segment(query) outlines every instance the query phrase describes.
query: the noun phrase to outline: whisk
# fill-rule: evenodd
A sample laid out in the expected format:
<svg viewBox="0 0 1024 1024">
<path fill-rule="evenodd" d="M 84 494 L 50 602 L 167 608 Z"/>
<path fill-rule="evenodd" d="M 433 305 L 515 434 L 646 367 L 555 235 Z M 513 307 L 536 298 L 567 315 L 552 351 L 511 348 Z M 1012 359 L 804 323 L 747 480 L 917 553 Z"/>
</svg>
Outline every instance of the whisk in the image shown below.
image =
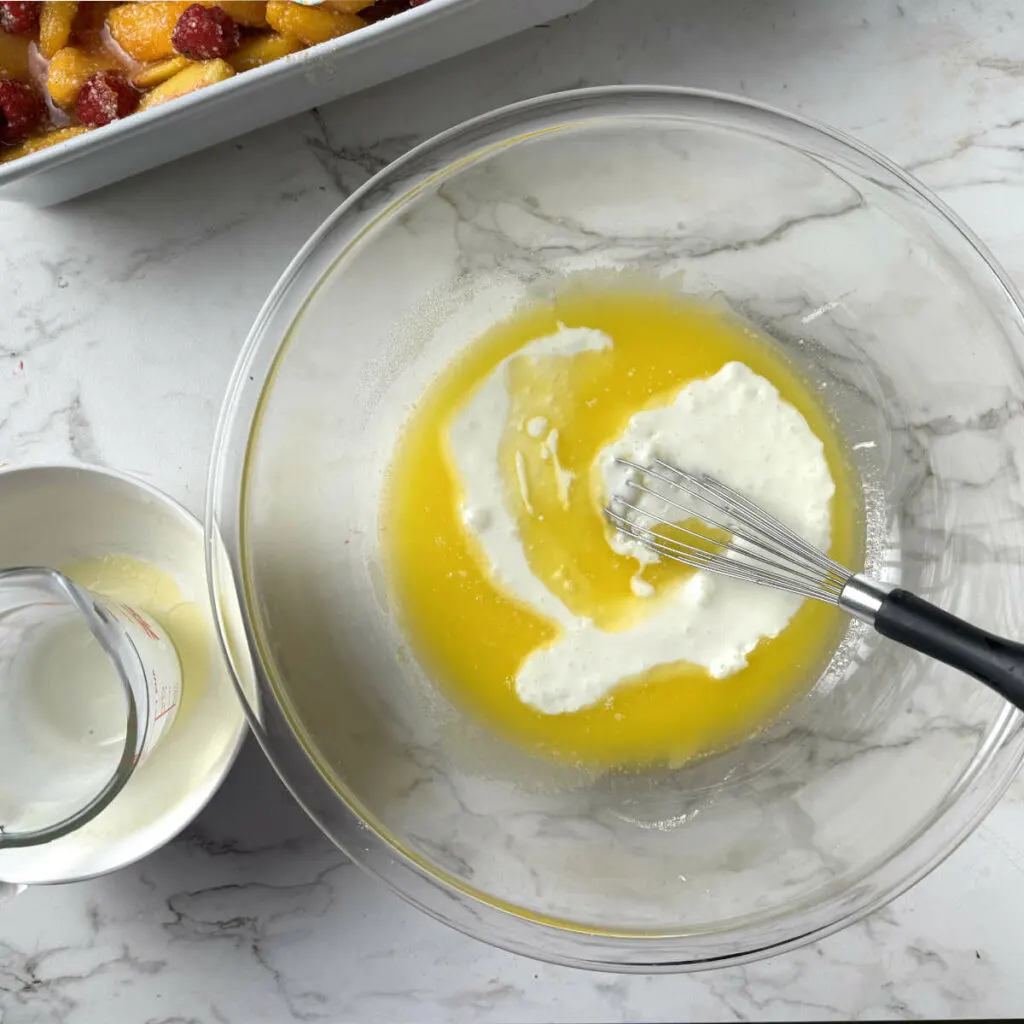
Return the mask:
<svg viewBox="0 0 1024 1024">
<path fill-rule="evenodd" d="M 621 495 L 612 495 L 604 515 L 624 536 L 637 540 L 649 550 L 695 568 L 825 602 L 872 626 L 879 634 L 958 669 L 989 686 L 1016 707 L 1024 710 L 1024 645 L 995 636 L 948 613 L 908 591 L 886 585 L 840 565 L 740 493 L 704 473 L 690 473 L 657 459 L 644 466 L 621 458 L 615 462 L 631 471 L 628 488 L 655 499 L 653 511 Z"/>
</svg>

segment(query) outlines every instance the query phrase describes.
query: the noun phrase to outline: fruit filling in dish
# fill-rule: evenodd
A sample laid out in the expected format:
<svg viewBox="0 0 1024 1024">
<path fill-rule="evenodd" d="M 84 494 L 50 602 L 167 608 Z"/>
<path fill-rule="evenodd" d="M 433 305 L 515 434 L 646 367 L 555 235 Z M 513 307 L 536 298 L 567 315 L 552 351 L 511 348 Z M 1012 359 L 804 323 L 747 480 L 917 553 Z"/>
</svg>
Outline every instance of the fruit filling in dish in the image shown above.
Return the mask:
<svg viewBox="0 0 1024 1024">
<path fill-rule="evenodd" d="M 131 3 L 21 2 L 0 0 L 0 162 L 12 160 L 124 118 L 138 110 L 153 107 L 419 6 L 429 0 L 326 0 L 315 6 L 289 2 L 145 2 Z"/>
</svg>

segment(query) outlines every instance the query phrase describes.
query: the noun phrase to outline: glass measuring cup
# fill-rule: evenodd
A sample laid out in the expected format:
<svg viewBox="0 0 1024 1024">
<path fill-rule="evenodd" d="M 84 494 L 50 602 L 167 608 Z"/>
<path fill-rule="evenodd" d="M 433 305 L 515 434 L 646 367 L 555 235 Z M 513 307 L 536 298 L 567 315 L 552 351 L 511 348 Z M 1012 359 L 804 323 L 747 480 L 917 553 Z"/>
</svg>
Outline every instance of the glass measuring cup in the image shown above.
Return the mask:
<svg viewBox="0 0 1024 1024">
<path fill-rule="evenodd" d="M 92 819 L 111 802 L 172 723 L 181 695 L 181 668 L 175 648 L 161 626 L 137 609 L 79 587 L 61 573 L 45 568 L 20 568 L 0 571 L 0 848 L 42 844 L 70 832 Z"/>
</svg>

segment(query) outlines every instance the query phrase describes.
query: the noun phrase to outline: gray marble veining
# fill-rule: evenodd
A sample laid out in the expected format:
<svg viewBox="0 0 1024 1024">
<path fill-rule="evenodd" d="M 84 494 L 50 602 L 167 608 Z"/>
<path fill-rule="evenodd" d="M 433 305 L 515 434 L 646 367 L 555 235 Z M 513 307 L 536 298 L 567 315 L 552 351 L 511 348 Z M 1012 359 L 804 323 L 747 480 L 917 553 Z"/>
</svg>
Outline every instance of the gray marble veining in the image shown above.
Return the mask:
<svg viewBox="0 0 1024 1024">
<path fill-rule="evenodd" d="M 0 463 L 78 459 L 136 472 L 199 512 L 214 423 L 233 360 L 261 301 L 295 251 L 342 197 L 410 145 L 466 117 L 541 92 L 587 84 L 660 82 L 718 89 L 761 99 L 844 128 L 914 171 L 980 234 L 1020 287 L 1024 281 L 1024 17 L 1012 1 L 822 4 L 809 0 L 599 0 L 584 13 L 299 117 L 70 204 L 42 212 L 0 204 Z M 251 745 L 221 793 L 188 832 L 160 853 L 115 876 L 64 888 L 34 889 L 0 905 L 0 1023 L 97 1024 L 111 1020 L 213 1024 L 290 1021 L 643 1021 L 1014 1015 L 1023 1011 L 1024 987 L 1016 957 L 1024 930 L 1015 895 L 1024 880 L 1024 784 L 1018 782 L 975 834 L 939 869 L 884 911 L 812 947 L 751 966 L 688 977 L 621 977 L 573 972 L 511 956 L 465 938 L 411 909 L 346 861 L 293 803 Z M 907 425 L 907 444 L 921 433 L 952 446 L 971 444 L 976 472 L 963 480 L 966 503 L 994 475 L 1019 471 L 1021 416 L 998 395 L 987 395 L 958 422 L 925 418 Z M 586 237 L 565 224 L 568 243 L 586 246 Z"/>
</svg>

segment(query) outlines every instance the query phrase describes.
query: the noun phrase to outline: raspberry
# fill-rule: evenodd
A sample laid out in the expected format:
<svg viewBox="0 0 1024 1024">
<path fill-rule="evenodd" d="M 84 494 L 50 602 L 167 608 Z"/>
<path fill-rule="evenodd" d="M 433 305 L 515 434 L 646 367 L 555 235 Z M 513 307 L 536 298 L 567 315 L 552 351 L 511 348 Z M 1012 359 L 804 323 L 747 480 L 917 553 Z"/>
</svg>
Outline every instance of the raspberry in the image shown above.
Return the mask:
<svg viewBox="0 0 1024 1024">
<path fill-rule="evenodd" d="M 45 108 L 42 98 L 31 86 L 19 82 L 0 80 L 0 143 L 12 145 L 19 143 L 32 133 L 42 119 Z"/>
<path fill-rule="evenodd" d="M 14 2 L 14 0 L 3 0 L 0 4 L 0 29 L 14 35 L 29 35 L 34 33 L 39 23 L 41 3 L 37 2 Z"/>
<path fill-rule="evenodd" d="M 103 70 L 95 73 L 88 78 L 79 92 L 76 103 L 76 112 L 78 119 L 82 124 L 94 127 L 102 126 L 126 116 L 135 110 L 139 101 L 137 92 L 120 72 Z"/>
<path fill-rule="evenodd" d="M 240 45 L 240 30 L 235 21 L 220 6 L 206 7 L 201 4 L 192 4 L 179 17 L 172 34 L 172 45 L 179 54 L 195 60 L 205 60 L 226 57 Z"/>
</svg>

